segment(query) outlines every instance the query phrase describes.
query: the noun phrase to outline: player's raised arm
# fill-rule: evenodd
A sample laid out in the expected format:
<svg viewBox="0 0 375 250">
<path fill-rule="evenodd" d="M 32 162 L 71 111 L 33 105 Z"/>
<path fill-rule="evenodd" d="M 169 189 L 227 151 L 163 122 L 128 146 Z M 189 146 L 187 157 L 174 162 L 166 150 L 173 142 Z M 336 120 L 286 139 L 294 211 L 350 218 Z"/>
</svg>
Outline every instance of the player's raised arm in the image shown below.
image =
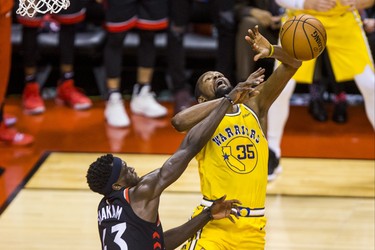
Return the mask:
<svg viewBox="0 0 375 250">
<path fill-rule="evenodd" d="M 256 53 L 254 60 L 256 61 L 263 58 L 274 58 L 280 61 L 281 63 L 277 68 L 270 76 L 262 86 L 262 92 L 256 97 L 255 104 L 247 104 L 254 108 L 260 119 L 265 119 L 267 115 L 268 109 L 284 88 L 287 83 L 302 64 L 302 62 L 291 56 L 287 52 L 286 53 L 280 45 L 273 45 L 264 37 L 260 33 L 257 25 L 253 29 L 248 29 L 249 35 L 244 38 Z M 262 121 L 262 128 L 265 129 L 264 124 Z"/>
<path fill-rule="evenodd" d="M 217 99 L 208 101 L 200 103 L 199 103 L 181 111 L 174 116 L 171 120 L 172 125 L 177 131 L 182 132 L 186 132 L 191 129 L 191 128 L 210 114 L 214 108 L 218 106 L 221 101 L 221 99 Z"/>
<path fill-rule="evenodd" d="M 256 61 L 263 58 L 274 58 L 287 65 L 296 69 L 297 69 L 301 66 L 302 62 L 291 56 L 283 50 L 281 46 L 277 45 L 273 45 L 262 35 L 260 33 L 257 25 L 252 29 L 248 30 L 249 35 L 244 38 L 251 46 L 253 50 L 257 53 L 254 57 L 255 62 Z"/>
</svg>

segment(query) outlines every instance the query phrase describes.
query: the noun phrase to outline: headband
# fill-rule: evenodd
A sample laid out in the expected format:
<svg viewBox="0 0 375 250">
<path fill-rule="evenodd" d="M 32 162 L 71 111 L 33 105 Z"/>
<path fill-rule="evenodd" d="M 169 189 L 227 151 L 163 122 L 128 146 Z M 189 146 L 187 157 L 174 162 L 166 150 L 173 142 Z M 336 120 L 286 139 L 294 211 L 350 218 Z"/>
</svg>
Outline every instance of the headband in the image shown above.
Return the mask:
<svg viewBox="0 0 375 250">
<path fill-rule="evenodd" d="M 105 196 L 111 193 L 112 191 L 112 186 L 118 179 L 119 178 L 122 167 L 122 161 L 120 158 L 116 157 L 114 157 L 113 161 L 111 174 L 108 180 L 106 185 L 103 189 L 103 193 Z"/>
</svg>

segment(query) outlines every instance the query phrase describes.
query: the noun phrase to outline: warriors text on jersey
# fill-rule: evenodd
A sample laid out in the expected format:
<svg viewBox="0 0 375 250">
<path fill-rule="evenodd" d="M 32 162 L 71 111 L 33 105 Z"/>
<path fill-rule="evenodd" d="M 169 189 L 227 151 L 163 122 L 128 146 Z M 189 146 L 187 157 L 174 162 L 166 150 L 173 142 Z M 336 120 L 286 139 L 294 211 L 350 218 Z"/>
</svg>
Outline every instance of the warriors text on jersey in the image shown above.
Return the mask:
<svg viewBox="0 0 375 250">
<path fill-rule="evenodd" d="M 159 220 L 154 223 L 148 222 L 143 220 L 136 215 L 130 205 L 130 202 L 127 194 L 129 189 L 122 189 L 119 191 L 114 191 L 108 196 L 102 199 L 98 207 L 98 227 L 103 250 L 160 250 L 164 250 L 164 242 L 162 226 Z"/>
<path fill-rule="evenodd" d="M 214 200 L 219 198 L 226 194 L 228 199 L 238 199 L 242 202 L 242 206 L 253 208 L 264 208 L 265 204 L 268 164 L 268 144 L 255 113 L 249 108 L 244 105 L 240 104 L 236 113 L 232 114 L 226 114 L 213 135 L 209 141 L 196 157 L 199 165 L 199 171 L 201 182 L 201 191 L 205 199 Z"/>
</svg>

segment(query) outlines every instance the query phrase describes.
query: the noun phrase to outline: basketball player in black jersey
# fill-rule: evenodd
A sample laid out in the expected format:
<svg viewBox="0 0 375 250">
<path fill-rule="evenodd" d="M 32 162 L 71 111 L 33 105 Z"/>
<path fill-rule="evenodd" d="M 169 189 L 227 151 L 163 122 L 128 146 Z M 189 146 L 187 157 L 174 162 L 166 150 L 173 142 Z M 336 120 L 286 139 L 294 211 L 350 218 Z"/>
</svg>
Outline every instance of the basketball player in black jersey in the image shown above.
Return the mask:
<svg viewBox="0 0 375 250">
<path fill-rule="evenodd" d="M 136 174 L 135 169 L 119 158 L 109 154 L 102 156 L 90 165 L 87 174 L 87 181 L 91 190 L 104 195 L 98 207 L 98 226 L 103 249 L 127 249 L 131 250 L 174 249 L 183 243 L 208 222 L 212 219 L 218 219 L 227 218 L 234 222 L 233 216 L 237 217 L 237 206 L 241 202 L 237 200 L 227 200 L 223 197 L 217 200 L 212 208 L 201 215 L 176 228 L 163 232 L 158 213 L 161 193 L 181 176 L 192 159 L 208 141 L 228 109 L 235 103 L 241 103 L 245 97 L 258 95 L 259 91 L 255 88 L 263 81 L 264 75 L 249 77 L 246 82 L 239 83 L 229 94 L 222 98 L 221 102 L 210 115 L 195 126 L 187 133 L 178 150 L 159 168 L 141 177 Z"/>
</svg>

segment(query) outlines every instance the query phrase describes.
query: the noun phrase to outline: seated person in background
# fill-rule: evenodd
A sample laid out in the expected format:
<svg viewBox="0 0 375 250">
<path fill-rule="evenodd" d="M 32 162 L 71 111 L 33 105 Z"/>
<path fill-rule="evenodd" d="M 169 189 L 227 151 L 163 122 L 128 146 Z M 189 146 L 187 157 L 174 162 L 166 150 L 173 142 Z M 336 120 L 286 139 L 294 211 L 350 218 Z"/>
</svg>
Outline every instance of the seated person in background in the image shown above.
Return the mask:
<svg viewBox="0 0 375 250">
<path fill-rule="evenodd" d="M 78 110 L 82 110 L 89 109 L 92 105 L 92 101 L 85 95 L 75 87 L 74 80 L 74 45 L 76 30 L 76 25 L 84 20 L 85 16 L 85 9 L 82 1 L 71 1 L 69 8 L 51 16 L 55 20 L 59 23 L 60 27 L 59 32 L 59 43 L 60 69 L 61 75 L 57 84 L 56 101 L 63 103 L 72 108 Z M 40 83 L 37 82 L 38 43 L 37 41 L 38 31 L 42 24 L 45 18 L 50 17 L 39 13 L 35 17 L 21 16 L 17 16 L 17 20 L 23 27 L 22 37 L 24 54 L 24 62 L 25 86 L 22 97 L 22 103 L 25 113 L 30 114 L 39 114 L 45 112 L 45 105 L 40 93 Z"/>
<path fill-rule="evenodd" d="M 106 84 L 108 91 L 108 99 L 104 113 L 105 119 L 108 124 L 113 127 L 128 127 L 131 123 L 123 102 L 121 91 L 121 78 L 123 58 L 123 44 L 126 36 L 130 30 L 137 29 L 140 41 L 137 56 L 137 82 L 134 86 L 130 106 L 131 112 L 151 118 L 159 118 L 167 115 L 167 109 L 156 101 L 151 84 L 154 72 L 156 56 L 156 48 L 154 42 L 156 32 L 167 29 L 168 24 L 167 9 L 167 0 L 146 1 L 120 0 L 114 0 L 110 1 L 98 0 L 103 3 L 105 11 L 105 26 L 107 33 L 107 41 L 104 50 L 104 61 L 106 73 Z"/>
<path fill-rule="evenodd" d="M 281 14 L 283 13 L 283 9 L 276 4 L 274 0 L 265 1 L 263 0 L 236 0 L 235 11 L 236 19 L 238 23 L 236 39 L 236 73 L 237 81 L 243 81 L 248 77 L 251 72 L 255 71 L 257 62 L 253 60 L 255 53 L 244 40 L 244 38 L 248 33 L 248 28 L 258 25 L 260 33 L 265 37 L 273 44 L 277 44 L 278 36 L 281 20 Z M 264 59 L 261 63 L 266 69 L 266 79 L 272 72 L 274 59 Z"/>
<path fill-rule="evenodd" d="M 168 33 L 168 73 L 171 79 L 172 90 L 174 94 L 174 101 L 175 99 L 174 110 L 175 114 L 182 110 L 191 106 L 192 102 L 191 92 L 186 73 L 186 63 L 185 52 L 183 46 L 183 39 L 191 22 L 200 22 L 204 21 L 211 22 L 217 30 L 218 50 L 216 60 L 216 69 L 226 75 L 230 80 L 234 82 L 235 57 L 234 54 L 236 25 L 234 19 L 234 0 L 169 0 L 169 13 L 170 23 Z"/>
</svg>

